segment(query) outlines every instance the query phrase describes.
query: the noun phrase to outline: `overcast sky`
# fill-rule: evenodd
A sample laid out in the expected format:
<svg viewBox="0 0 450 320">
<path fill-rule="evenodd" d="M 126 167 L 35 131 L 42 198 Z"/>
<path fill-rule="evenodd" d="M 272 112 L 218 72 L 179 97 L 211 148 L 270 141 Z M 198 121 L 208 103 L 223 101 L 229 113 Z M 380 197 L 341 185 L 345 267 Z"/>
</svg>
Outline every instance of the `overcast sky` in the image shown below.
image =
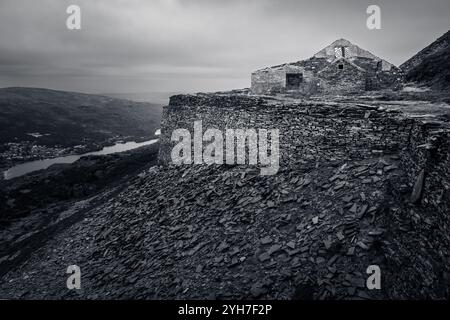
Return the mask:
<svg viewBox="0 0 450 320">
<path fill-rule="evenodd" d="M 251 71 L 264 67 L 308 58 L 337 38 L 345 38 L 397 66 L 450 29 L 450 0 L 347 0 L 334 1 L 268 0 L 40 0 L 0 0 L 0 87 L 13 86 L 30 86 L 96 93 L 112 93 L 166 91 L 210 91 L 249 87 Z M 366 29 L 366 8 L 370 3 L 381 6 L 382 30 L 371 30 Z M 67 30 L 66 25 L 66 9 L 71 3 L 81 6 L 81 30 Z"/>
</svg>

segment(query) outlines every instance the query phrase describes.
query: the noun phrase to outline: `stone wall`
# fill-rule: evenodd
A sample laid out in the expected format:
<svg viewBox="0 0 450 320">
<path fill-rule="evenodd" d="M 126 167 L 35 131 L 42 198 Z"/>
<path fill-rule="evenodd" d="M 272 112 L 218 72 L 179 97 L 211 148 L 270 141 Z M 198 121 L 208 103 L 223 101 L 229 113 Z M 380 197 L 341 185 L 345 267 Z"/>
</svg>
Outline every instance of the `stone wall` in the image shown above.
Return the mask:
<svg viewBox="0 0 450 320">
<path fill-rule="evenodd" d="M 169 106 L 165 107 L 163 113 L 161 141 L 159 160 L 162 165 L 171 163 L 170 153 L 176 142 L 171 142 L 172 131 L 179 128 L 184 128 L 193 132 L 193 121 L 202 120 L 203 131 L 209 128 L 224 129 L 280 129 L 280 167 L 313 164 L 323 161 L 336 161 L 344 163 L 346 159 L 361 159 L 378 157 L 384 154 L 400 154 L 410 185 L 416 185 L 419 198 L 424 204 L 436 207 L 443 219 L 448 213 L 450 198 L 450 149 L 448 131 L 440 129 L 440 124 L 422 123 L 419 119 L 411 118 L 399 111 L 381 110 L 379 108 L 348 103 L 318 103 L 302 101 L 291 102 L 252 96 L 234 95 L 201 94 L 197 95 L 179 95 L 171 97 Z"/>
<path fill-rule="evenodd" d="M 314 78 L 314 73 L 300 66 L 290 65 L 285 65 L 274 68 L 268 68 L 254 72 L 251 76 L 251 82 L 252 92 L 256 94 L 267 94 L 284 93 L 286 90 L 286 73 L 301 73 L 303 76 L 303 80 L 296 92 L 304 94 L 311 94 L 316 92 L 317 84 L 318 80 Z"/>
<path fill-rule="evenodd" d="M 319 72 L 318 75 L 320 78 L 320 91 L 327 94 L 345 94 L 363 92 L 366 88 L 366 71 L 344 59 L 341 59 L 329 65 Z M 340 65 L 342 69 L 339 68 Z"/>
<path fill-rule="evenodd" d="M 447 234 L 450 227 L 449 212 L 450 214 L 450 136 L 448 130 L 442 129 L 441 124 L 437 123 L 423 123 L 419 121 L 415 121 L 413 125 L 408 143 L 404 145 L 401 154 L 401 159 L 410 184 L 414 186 L 414 190 L 411 196 L 411 202 L 430 208 L 435 213 L 434 220 L 427 221 L 433 223 L 435 228 Z M 432 217 L 424 217 L 424 219 L 428 219 Z"/>
<path fill-rule="evenodd" d="M 192 133 L 194 121 L 202 120 L 204 131 L 208 128 L 224 129 L 244 129 L 248 128 L 261 129 L 279 129 L 280 135 L 280 142 L 281 164 L 289 165 L 324 159 L 344 159 L 348 157 L 354 159 L 360 159 L 397 151 L 401 145 L 406 145 L 412 126 L 412 120 L 406 119 L 398 112 L 379 110 L 375 108 L 358 106 L 350 104 L 328 104 L 299 102 L 291 103 L 248 96 L 226 95 L 178 95 L 171 98 L 170 105 L 164 108 L 162 126 L 160 157 L 162 163 L 170 163 L 170 152 L 175 143 L 170 141 L 172 131 L 178 128 L 189 129 Z"/>
</svg>

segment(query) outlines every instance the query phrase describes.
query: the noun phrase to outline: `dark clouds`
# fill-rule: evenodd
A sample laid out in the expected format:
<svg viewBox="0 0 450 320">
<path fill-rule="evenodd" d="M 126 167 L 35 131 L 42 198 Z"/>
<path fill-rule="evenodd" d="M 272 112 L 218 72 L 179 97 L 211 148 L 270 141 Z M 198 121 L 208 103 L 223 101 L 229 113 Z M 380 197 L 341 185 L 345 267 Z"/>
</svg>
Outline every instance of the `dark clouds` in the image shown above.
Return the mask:
<svg viewBox="0 0 450 320">
<path fill-rule="evenodd" d="M 449 29 L 448 17 L 450 12 L 449 0 L 401 0 L 379 1 L 352 0 L 346 1 L 252 0 L 71 0 L 1 0 L 0 8 L 0 86 L 37 86 L 91 92 L 197 91 L 206 91 L 249 86 L 250 71 L 266 66 L 307 58 L 337 38 L 343 37 L 398 65 Z M 78 4 L 82 11 L 82 31 L 70 31 L 65 28 L 66 9 L 69 4 Z M 382 30 L 370 31 L 365 27 L 366 9 L 369 4 L 379 4 L 382 11 Z"/>
</svg>

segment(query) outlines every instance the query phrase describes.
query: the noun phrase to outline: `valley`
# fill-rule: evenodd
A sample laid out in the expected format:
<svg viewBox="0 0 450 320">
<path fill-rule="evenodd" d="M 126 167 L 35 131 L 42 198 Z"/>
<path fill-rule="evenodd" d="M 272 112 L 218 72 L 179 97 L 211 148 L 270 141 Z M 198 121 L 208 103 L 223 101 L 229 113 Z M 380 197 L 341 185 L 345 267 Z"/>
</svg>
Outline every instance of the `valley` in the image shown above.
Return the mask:
<svg viewBox="0 0 450 320">
<path fill-rule="evenodd" d="M 63 156 L 73 154 L 81 154 L 91 151 L 95 151 L 122 141 L 131 141 L 140 142 L 152 139 L 156 130 L 159 126 L 162 110 L 161 105 L 113 98 L 103 96 L 35 88 L 2 88 L 0 92 L 0 168 L 6 169 L 19 163 L 46 158 Z"/>
</svg>

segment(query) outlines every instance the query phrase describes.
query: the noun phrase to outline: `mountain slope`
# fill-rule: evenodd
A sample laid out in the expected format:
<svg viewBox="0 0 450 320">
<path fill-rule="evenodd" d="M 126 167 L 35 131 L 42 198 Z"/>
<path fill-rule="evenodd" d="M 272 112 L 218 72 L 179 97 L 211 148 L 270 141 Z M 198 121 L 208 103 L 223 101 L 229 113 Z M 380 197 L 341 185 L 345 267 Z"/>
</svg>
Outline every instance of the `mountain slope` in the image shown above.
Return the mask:
<svg viewBox="0 0 450 320">
<path fill-rule="evenodd" d="M 142 139 L 151 137 L 159 126 L 162 109 L 160 105 L 112 98 L 104 96 L 35 88 L 21 88 L 15 87 L 0 89 L 0 143 L 28 141 L 38 140 L 41 145 L 51 146 L 60 145 L 66 147 L 82 144 L 82 142 L 101 142 L 116 136 L 129 137 L 133 139 Z M 29 133 L 38 133 L 42 135 L 38 138 L 34 137 Z"/>
<path fill-rule="evenodd" d="M 401 65 L 400 68 L 406 72 L 406 80 L 429 86 L 438 90 L 448 90 L 450 87 L 450 31 L 449 31 Z"/>
</svg>

